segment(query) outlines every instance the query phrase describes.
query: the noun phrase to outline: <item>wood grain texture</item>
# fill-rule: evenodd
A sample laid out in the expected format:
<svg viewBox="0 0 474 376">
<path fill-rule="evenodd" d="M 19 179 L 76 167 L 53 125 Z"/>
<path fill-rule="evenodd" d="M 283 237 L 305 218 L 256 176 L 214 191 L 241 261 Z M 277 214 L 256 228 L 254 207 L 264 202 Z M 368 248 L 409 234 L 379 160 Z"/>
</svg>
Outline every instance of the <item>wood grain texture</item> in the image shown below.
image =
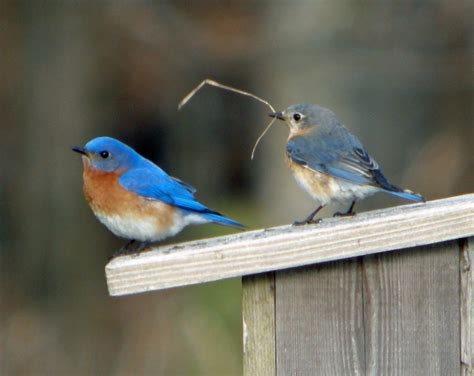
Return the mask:
<svg viewBox="0 0 474 376">
<path fill-rule="evenodd" d="M 242 308 L 243 330 L 243 364 L 244 376 L 276 376 L 275 347 L 275 281 L 274 272 L 270 272 L 251 276 L 246 276 L 242 278 Z"/>
<path fill-rule="evenodd" d="M 415 204 L 362 213 L 352 218 L 325 219 L 321 224 L 304 226 L 287 226 L 241 233 L 222 237 L 155 248 L 138 256 L 124 256 L 113 259 L 106 267 L 106 275 L 110 295 L 123 295 L 228 278 L 340 259 L 455 239 L 474 235 L 474 195 L 470 194 L 421 204 Z"/>
<path fill-rule="evenodd" d="M 277 375 L 311 375 L 365 375 L 364 340 L 361 267 L 360 260 L 352 259 L 278 272 L 276 272 L 276 315 Z"/>
<path fill-rule="evenodd" d="M 364 257 L 364 304 L 367 375 L 408 375 L 412 376 L 439 375 L 459 375 L 461 370 L 460 357 L 460 315 L 459 272 L 460 252 L 458 242 L 454 241 L 428 246 L 420 247 L 409 252 L 395 252 Z"/>
<path fill-rule="evenodd" d="M 460 261 L 460 270 L 461 276 L 460 280 L 461 286 L 460 296 L 461 334 L 461 375 L 466 376 L 470 376 L 474 375 L 474 273 L 473 269 L 474 255 L 474 238 L 471 237 L 462 243 L 462 247 Z"/>
</svg>

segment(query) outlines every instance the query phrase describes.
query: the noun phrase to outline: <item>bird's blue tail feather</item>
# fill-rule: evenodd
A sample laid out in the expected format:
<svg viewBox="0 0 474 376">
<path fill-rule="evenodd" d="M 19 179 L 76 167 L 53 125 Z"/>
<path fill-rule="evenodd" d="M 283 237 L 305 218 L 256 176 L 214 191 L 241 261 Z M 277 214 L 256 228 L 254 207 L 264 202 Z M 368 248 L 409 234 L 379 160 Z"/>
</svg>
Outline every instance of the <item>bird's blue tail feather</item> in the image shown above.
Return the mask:
<svg viewBox="0 0 474 376">
<path fill-rule="evenodd" d="M 384 190 L 386 193 L 394 195 L 405 199 L 414 201 L 419 202 L 425 202 L 425 198 L 419 194 L 416 193 L 411 191 L 406 190 L 404 191 L 400 191 Z"/>
<path fill-rule="evenodd" d="M 223 216 L 217 213 L 202 213 L 204 214 L 200 214 L 205 218 L 208 219 L 218 224 L 237 227 L 245 227 L 244 225 L 238 222 Z"/>
</svg>

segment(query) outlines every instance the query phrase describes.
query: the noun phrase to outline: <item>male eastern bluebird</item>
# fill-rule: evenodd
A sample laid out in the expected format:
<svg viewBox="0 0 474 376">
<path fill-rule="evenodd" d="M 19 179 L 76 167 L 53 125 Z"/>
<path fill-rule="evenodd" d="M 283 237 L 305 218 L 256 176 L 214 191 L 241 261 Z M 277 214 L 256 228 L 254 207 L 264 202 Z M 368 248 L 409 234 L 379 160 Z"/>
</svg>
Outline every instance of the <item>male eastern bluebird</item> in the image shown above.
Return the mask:
<svg viewBox="0 0 474 376">
<path fill-rule="evenodd" d="M 358 139 L 345 128 L 338 120 L 333 112 L 317 105 L 307 104 L 298 104 L 288 107 L 285 111 L 271 113 L 269 116 L 285 121 L 289 128 L 289 136 L 286 148 L 287 162 L 299 185 L 311 195 L 320 205 L 304 220 L 294 224 L 318 223 L 320 219 L 315 220 L 314 215 L 332 201 L 344 202 L 351 201 L 350 207 L 346 213 L 338 213 L 334 215 L 354 215 L 353 211 L 356 200 L 364 198 L 378 192 L 384 192 L 410 200 L 421 202 L 425 201 L 422 196 L 409 190 L 405 190 L 393 185 L 385 178 L 376 161 L 371 158 Z"/>
<path fill-rule="evenodd" d="M 142 250 L 147 243 L 154 242 L 176 234 L 189 224 L 217 223 L 223 225 L 242 227 L 240 223 L 225 217 L 219 213 L 208 208 L 196 200 L 194 196 L 196 189 L 176 178 L 170 176 L 159 167 L 143 157 L 130 147 L 115 139 L 107 137 L 99 137 L 88 142 L 83 148 L 77 147 L 72 149 L 82 155 L 83 163 L 84 195 L 96 217 L 116 236 L 131 240 L 120 252 L 127 251 L 128 246 L 136 240 L 141 241 L 143 245 L 136 252 Z"/>
</svg>

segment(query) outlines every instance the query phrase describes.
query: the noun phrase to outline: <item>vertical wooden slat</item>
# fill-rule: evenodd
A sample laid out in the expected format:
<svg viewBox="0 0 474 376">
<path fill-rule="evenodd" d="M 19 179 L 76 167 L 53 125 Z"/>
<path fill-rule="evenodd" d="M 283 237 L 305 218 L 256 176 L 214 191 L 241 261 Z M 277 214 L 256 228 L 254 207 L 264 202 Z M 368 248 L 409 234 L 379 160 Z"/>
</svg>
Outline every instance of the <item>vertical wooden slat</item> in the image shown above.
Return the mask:
<svg viewBox="0 0 474 376">
<path fill-rule="evenodd" d="M 274 272 L 261 274 L 248 276 L 242 278 L 242 304 L 243 326 L 243 349 L 244 355 L 243 368 L 245 376 L 276 376 L 275 363 L 275 306 L 274 302 L 275 294 L 275 281 Z"/>
<path fill-rule="evenodd" d="M 365 257 L 363 262 L 365 275 L 364 282 L 366 357 L 367 375 L 455 375 L 460 373 L 460 354 L 459 269 L 460 255 L 458 242 L 453 241 L 401 252 L 393 252 Z"/>
<path fill-rule="evenodd" d="M 461 331 L 461 375 L 466 376 L 470 376 L 474 375 L 474 273 L 473 269 L 474 255 L 474 237 L 465 240 L 462 244 L 460 263 L 460 280 L 461 284 L 460 299 Z"/>
<path fill-rule="evenodd" d="M 335 262 L 278 272 L 275 277 L 276 293 L 276 323 L 277 375 L 364 375 L 364 341 L 361 269 L 360 261 L 352 259 L 344 261 Z"/>
</svg>

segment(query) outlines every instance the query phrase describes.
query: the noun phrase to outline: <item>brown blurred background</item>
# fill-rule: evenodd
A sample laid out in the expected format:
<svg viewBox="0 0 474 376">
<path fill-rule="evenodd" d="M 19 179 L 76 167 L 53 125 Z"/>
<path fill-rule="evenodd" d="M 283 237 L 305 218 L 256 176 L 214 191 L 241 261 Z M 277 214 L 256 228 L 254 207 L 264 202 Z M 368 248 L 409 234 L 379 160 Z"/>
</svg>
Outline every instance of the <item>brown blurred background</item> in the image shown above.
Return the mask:
<svg viewBox="0 0 474 376">
<path fill-rule="evenodd" d="M 170 173 L 199 188 L 198 197 L 204 203 L 254 228 L 288 223 L 306 216 L 315 204 L 296 185 L 282 159 L 288 130 L 277 124 L 264 139 L 252 163 L 249 158 L 254 141 L 268 121 L 266 107 L 248 98 L 208 87 L 178 113 L 177 102 L 206 76 L 254 92 L 271 102 L 278 110 L 298 102 L 313 102 L 332 109 L 361 140 L 394 183 L 419 192 L 432 199 L 474 191 L 474 62 L 473 1 L 421 1 L 389 3 L 350 1 L 261 1 L 89 2 L 0 2 L 0 375 L 156 374 L 161 375 L 241 375 L 240 280 L 233 280 L 122 298 L 108 297 L 103 270 L 109 255 L 123 244 L 96 221 L 82 196 L 81 160 L 69 148 L 105 134 L 127 142 Z M 187 229 L 171 242 L 224 234 L 232 230 L 211 225 Z M 358 211 L 405 203 L 380 194 L 359 205 Z"/>
</svg>

